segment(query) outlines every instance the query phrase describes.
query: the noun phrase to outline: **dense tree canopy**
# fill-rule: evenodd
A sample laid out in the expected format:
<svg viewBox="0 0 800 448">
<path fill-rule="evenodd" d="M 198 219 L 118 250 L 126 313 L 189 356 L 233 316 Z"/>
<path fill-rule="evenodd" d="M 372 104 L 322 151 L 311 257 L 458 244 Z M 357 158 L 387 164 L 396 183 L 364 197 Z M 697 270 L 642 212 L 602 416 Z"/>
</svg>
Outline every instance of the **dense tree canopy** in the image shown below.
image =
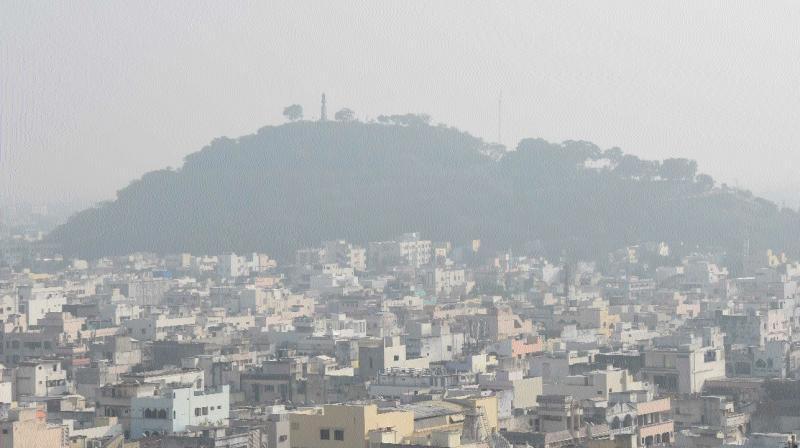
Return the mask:
<svg viewBox="0 0 800 448">
<path fill-rule="evenodd" d="M 181 169 L 153 171 L 118 192 L 117 200 L 79 213 L 49 235 L 49 241 L 60 245 L 67 255 L 97 256 L 135 251 L 215 253 L 227 250 L 242 251 L 262 250 L 277 256 L 288 256 L 294 249 L 341 237 L 360 242 L 391 238 L 403 232 L 418 231 L 435 240 L 468 241 L 479 237 L 488 249 L 535 242 L 557 256 L 563 249 L 588 256 L 599 256 L 622 245 L 646 241 L 666 241 L 689 246 L 704 245 L 739 253 L 745 238 L 755 247 L 769 247 L 797 253 L 800 245 L 796 237 L 800 224 L 797 213 L 731 188 L 715 188 L 710 176 L 696 174 L 697 163 L 684 159 L 669 159 L 663 162 L 642 160 L 615 148 L 604 151 L 589 142 L 573 141 L 556 144 L 539 139 L 523 139 L 515 150 L 496 158 L 485 155 L 487 146 L 483 141 L 452 128 L 428 125 L 429 117 L 411 114 L 379 117 L 381 123 L 341 122 L 297 122 L 262 128 L 255 134 L 233 139 L 219 138 L 200 151 L 187 156 Z"/>
<path fill-rule="evenodd" d="M 343 108 L 335 113 L 334 117 L 336 121 L 341 121 L 346 122 L 355 120 L 355 115 L 354 111 L 348 108 Z"/>
<path fill-rule="evenodd" d="M 290 121 L 295 121 L 303 119 L 303 107 L 297 104 L 293 104 L 284 108 L 283 113 L 284 117 L 285 117 Z"/>
</svg>

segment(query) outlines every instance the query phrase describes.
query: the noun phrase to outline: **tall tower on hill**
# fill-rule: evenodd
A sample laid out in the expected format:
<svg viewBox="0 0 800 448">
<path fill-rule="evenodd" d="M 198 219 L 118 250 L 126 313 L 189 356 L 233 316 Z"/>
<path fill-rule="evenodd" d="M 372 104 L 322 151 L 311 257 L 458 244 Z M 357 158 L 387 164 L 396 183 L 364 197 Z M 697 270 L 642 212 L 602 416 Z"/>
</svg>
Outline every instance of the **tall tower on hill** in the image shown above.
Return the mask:
<svg viewBox="0 0 800 448">
<path fill-rule="evenodd" d="M 327 110 L 326 97 L 325 93 L 323 93 L 321 99 L 321 104 L 320 121 L 327 121 Z"/>
</svg>

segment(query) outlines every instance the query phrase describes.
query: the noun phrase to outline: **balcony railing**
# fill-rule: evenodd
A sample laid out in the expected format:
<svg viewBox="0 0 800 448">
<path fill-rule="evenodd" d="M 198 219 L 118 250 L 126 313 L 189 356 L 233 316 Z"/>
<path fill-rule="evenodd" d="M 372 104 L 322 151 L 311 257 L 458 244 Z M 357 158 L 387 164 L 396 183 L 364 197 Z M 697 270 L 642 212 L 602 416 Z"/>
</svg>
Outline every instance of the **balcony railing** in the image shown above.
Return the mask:
<svg viewBox="0 0 800 448">
<path fill-rule="evenodd" d="M 655 436 L 659 434 L 668 433 L 672 433 L 674 429 L 674 425 L 672 420 L 667 420 L 661 422 L 638 426 L 639 438 L 645 438 L 649 436 Z"/>
<path fill-rule="evenodd" d="M 626 427 L 614 429 L 609 429 L 609 434 L 613 435 L 632 434 L 635 432 L 636 428 L 635 426 L 628 426 L 630 427 Z"/>
<path fill-rule="evenodd" d="M 747 416 L 743 413 L 737 413 L 733 414 L 729 414 L 724 418 L 724 422 L 726 427 L 736 427 L 742 425 L 742 426 L 746 425 L 747 421 Z"/>
</svg>

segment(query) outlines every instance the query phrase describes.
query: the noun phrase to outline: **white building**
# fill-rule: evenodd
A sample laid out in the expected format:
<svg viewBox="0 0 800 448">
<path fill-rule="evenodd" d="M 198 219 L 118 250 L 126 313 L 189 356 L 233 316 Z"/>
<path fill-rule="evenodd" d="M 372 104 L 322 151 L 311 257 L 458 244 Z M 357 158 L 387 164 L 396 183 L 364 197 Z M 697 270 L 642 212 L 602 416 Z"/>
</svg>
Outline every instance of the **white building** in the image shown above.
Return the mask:
<svg viewBox="0 0 800 448">
<path fill-rule="evenodd" d="M 435 295 L 449 295 L 455 290 L 466 287 L 466 276 L 464 268 L 446 267 L 434 267 L 424 269 L 420 271 L 421 280 L 427 289 L 431 290 Z"/>
<path fill-rule="evenodd" d="M 369 245 L 368 258 L 371 270 L 383 270 L 388 266 L 394 264 L 402 264 L 417 268 L 427 264 L 431 261 L 432 253 L 432 242 L 429 240 L 422 240 L 417 232 L 404 234 L 396 241 L 371 242 Z"/>
<path fill-rule="evenodd" d="M 23 361 L 18 364 L 16 374 L 16 393 L 18 398 L 27 396 L 38 397 L 48 397 L 60 395 L 68 392 L 68 388 L 66 380 L 66 373 L 61 367 L 60 361 L 54 360 L 39 360 L 37 361 Z"/>
<path fill-rule="evenodd" d="M 22 286 L 19 289 L 20 302 L 19 300 L 19 312 L 26 315 L 27 321 L 29 325 L 36 325 L 39 319 L 43 319 L 48 312 L 61 312 L 63 307 L 67 302 L 62 288 L 54 287 L 40 287 Z"/>
<path fill-rule="evenodd" d="M 330 264 L 333 263 L 352 268 L 356 271 L 362 272 L 366 270 L 366 251 L 364 248 L 352 245 L 343 240 L 337 240 L 333 241 L 327 241 L 323 243 L 322 262 Z"/>
<path fill-rule="evenodd" d="M 224 385 L 217 388 L 200 391 L 191 386 L 163 388 L 158 395 L 150 397 L 136 397 L 131 400 L 131 437 L 135 438 L 158 434 L 166 434 L 183 431 L 189 426 L 222 425 L 226 424 L 229 417 L 229 385 Z"/>
<path fill-rule="evenodd" d="M 644 379 L 656 385 L 659 391 L 665 393 L 693 394 L 701 392 L 706 380 L 726 378 L 725 361 L 725 352 L 723 342 L 723 336 L 716 327 L 708 327 L 703 329 L 703 334 L 699 337 L 694 334 L 688 334 L 678 333 L 670 337 L 656 338 L 655 347 L 645 350 L 644 366 L 641 371 Z"/>
<path fill-rule="evenodd" d="M 234 278 L 247 275 L 247 263 L 244 257 L 239 256 L 234 253 L 226 253 L 218 256 L 217 273 L 221 276 L 227 278 Z"/>
<path fill-rule="evenodd" d="M 569 395 L 578 399 L 593 399 L 598 398 L 607 400 L 610 394 L 621 392 L 648 390 L 650 385 L 635 380 L 633 376 L 626 369 L 609 368 L 605 370 L 592 371 L 582 375 L 572 375 L 564 377 L 557 383 L 544 385 L 544 393 L 552 395 Z"/>
<path fill-rule="evenodd" d="M 414 322 L 408 325 L 409 334 L 406 338 L 406 343 L 408 355 L 412 357 L 427 357 L 430 362 L 450 361 L 461 355 L 465 340 L 465 334 L 458 332 L 454 333 L 450 331 L 450 326 L 445 322 L 433 324 L 425 322 Z"/>
</svg>

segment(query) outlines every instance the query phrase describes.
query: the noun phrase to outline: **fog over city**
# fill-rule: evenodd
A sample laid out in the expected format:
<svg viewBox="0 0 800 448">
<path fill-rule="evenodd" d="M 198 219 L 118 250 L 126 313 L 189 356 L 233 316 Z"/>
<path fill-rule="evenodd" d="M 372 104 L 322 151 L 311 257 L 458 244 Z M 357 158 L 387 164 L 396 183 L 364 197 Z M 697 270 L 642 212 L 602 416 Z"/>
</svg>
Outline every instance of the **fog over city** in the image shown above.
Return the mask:
<svg viewBox="0 0 800 448">
<path fill-rule="evenodd" d="M 0 1 L 0 448 L 796 448 L 800 447 L 800 204 L 800 3 L 776 1 L 390 2 Z"/>
<path fill-rule="evenodd" d="M 603 148 L 617 147 L 644 158 L 686 157 L 697 160 L 701 169 L 724 182 L 762 193 L 796 208 L 800 96 L 800 4 L 792 1 L 748 2 L 602 2 L 336 2 L 238 2 L 235 6 L 216 2 L 3 2 L 0 6 L 0 62 L 2 66 L 0 140 L 3 202 L 54 203 L 56 198 L 84 205 L 113 198 L 116 191 L 149 170 L 180 166 L 183 157 L 222 135 L 235 137 L 281 121 L 281 106 L 295 102 L 315 110 L 320 92 L 327 92 L 332 107 L 350 107 L 362 120 L 390 113 L 421 112 L 490 141 L 497 140 L 498 98 L 502 93 L 502 143 L 513 148 L 522 137 L 540 137 L 550 141 L 589 140 Z"/>
</svg>

